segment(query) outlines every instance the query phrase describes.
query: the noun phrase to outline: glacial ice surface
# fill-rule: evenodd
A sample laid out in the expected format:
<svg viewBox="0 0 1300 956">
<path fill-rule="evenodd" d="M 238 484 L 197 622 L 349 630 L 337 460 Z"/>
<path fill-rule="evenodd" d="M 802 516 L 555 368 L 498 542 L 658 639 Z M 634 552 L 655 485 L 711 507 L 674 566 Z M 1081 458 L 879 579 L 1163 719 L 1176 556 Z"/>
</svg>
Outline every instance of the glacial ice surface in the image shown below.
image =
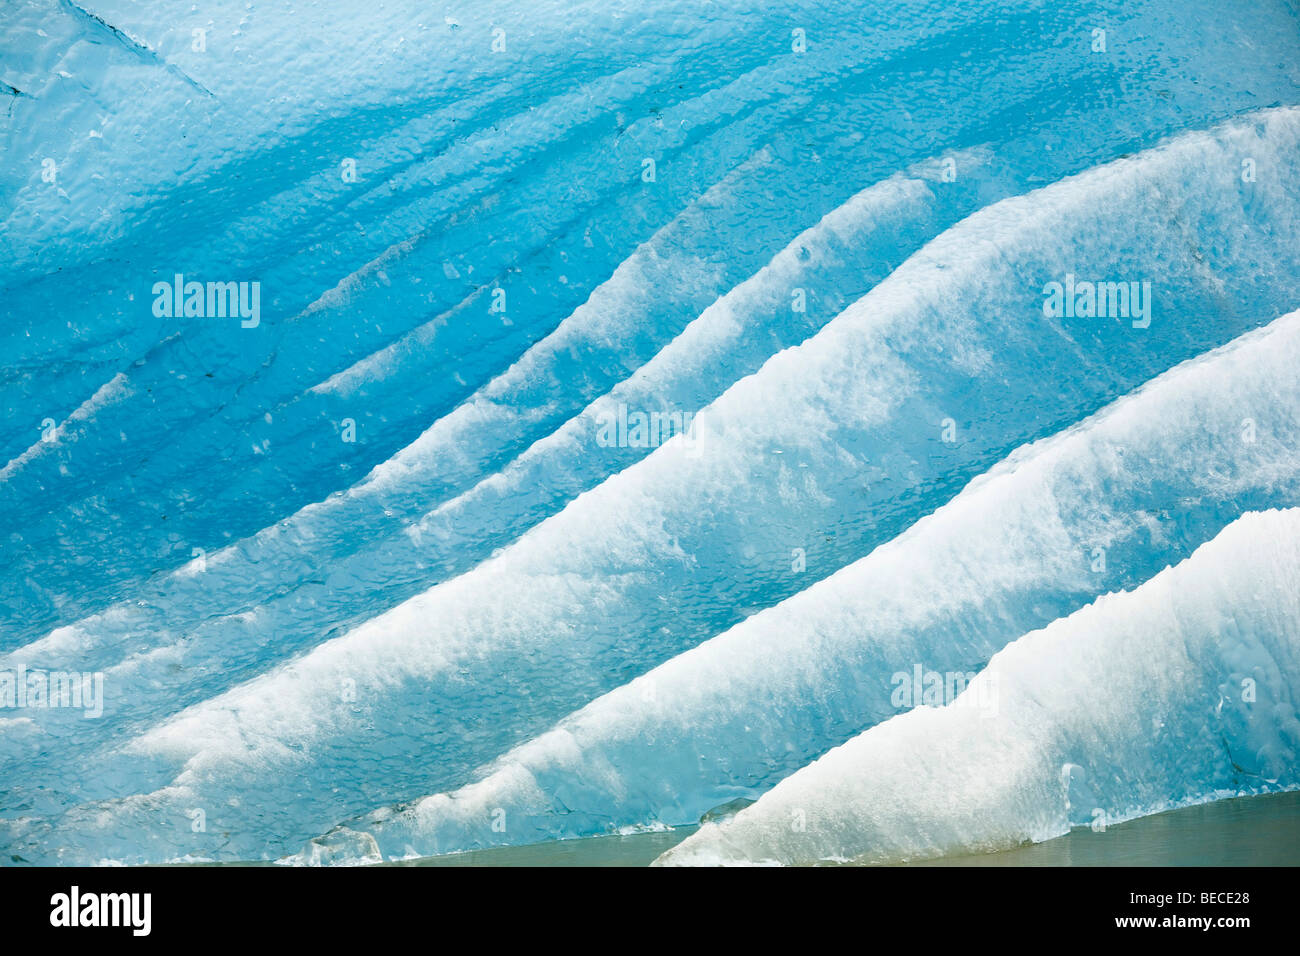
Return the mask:
<svg viewBox="0 0 1300 956">
<path fill-rule="evenodd" d="M 1222 6 L 1209 0 L 1007 0 L 992 17 L 984 0 L 797 0 L 772 9 L 738 1 L 488 0 L 448 13 L 418 0 L 291 9 L 259 0 L 8 0 L 0 33 L 0 486 L 0 672 L 92 671 L 104 677 L 103 714 L 0 704 L 0 853 L 29 863 L 286 858 L 334 864 L 692 822 L 715 806 L 762 796 L 834 747 L 898 720 L 889 678 L 914 666 L 977 672 L 1007 643 L 1179 562 L 1245 512 L 1296 506 L 1295 308 L 1300 304 L 1300 47 L 1294 3 L 1268 0 L 1234 10 L 1232 30 L 1206 37 Z M 1150 322 L 1043 315 L 1043 285 L 1069 276 L 1150 283 Z M 260 284 L 258 319 L 158 315 L 152 289 L 175 277 Z M 690 415 L 696 429 L 664 443 L 604 442 L 601 427 L 624 412 Z M 1208 791 L 1214 777 L 1134 798 L 1133 812 Z"/>
</svg>

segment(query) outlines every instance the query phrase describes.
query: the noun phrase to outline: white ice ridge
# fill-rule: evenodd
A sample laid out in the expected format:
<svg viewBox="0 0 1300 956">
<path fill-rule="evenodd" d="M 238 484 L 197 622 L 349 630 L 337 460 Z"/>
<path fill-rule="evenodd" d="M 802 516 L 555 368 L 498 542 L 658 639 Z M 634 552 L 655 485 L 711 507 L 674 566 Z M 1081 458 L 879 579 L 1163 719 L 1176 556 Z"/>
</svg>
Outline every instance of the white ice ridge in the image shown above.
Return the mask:
<svg viewBox="0 0 1300 956">
<path fill-rule="evenodd" d="M 992 850 L 1050 838 L 1084 823 L 1111 823 L 1220 797 L 1296 788 L 1300 729 L 1293 689 L 1300 686 L 1300 509 L 1246 514 L 1181 563 L 1130 592 L 1110 594 L 1001 650 L 958 700 L 944 707 L 922 706 L 876 726 L 794 774 L 728 822 L 707 825 L 656 861 L 665 864 L 844 861 L 886 862 Z"/>
<path fill-rule="evenodd" d="M 0 483 L 4 482 L 41 454 L 56 449 L 61 442 L 76 441 L 78 428 L 93 420 L 96 413 L 106 406 L 124 398 L 132 392 L 128 376 L 119 372 L 102 385 L 61 423 L 56 425 L 52 420 L 47 422 L 41 438 L 20 455 L 8 462 L 0 471 Z"/>
<path fill-rule="evenodd" d="M 770 784 L 860 730 L 897 713 L 892 675 L 922 668 L 943 673 L 971 670 L 1026 630 L 1079 607 L 1105 589 L 1140 582 L 1217 533 L 1241 508 L 1300 503 L 1300 429 L 1293 411 L 1300 402 L 1300 312 L 1294 312 L 1207 355 L 1186 362 L 1061 434 L 1025 447 L 972 483 L 951 502 L 863 559 L 593 702 L 549 731 L 498 759 L 475 784 L 349 825 L 373 833 L 386 856 L 428 855 L 535 837 L 580 836 L 616 826 L 650 822 L 687 823 L 724 800 Z M 512 824 L 504 833 L 491 825 L 500 810 Z M 1097 554 L 1109 557 L 1109 567 L 1098 573 Z"/>
</svg>

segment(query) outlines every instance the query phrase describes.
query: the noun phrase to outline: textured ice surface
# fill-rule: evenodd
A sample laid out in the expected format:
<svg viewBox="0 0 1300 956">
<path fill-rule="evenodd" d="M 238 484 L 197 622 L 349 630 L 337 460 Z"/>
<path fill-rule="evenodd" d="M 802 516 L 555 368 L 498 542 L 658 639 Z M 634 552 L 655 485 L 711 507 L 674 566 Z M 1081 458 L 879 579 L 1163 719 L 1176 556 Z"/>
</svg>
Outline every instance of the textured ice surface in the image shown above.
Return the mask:
<svg viewBox="0 0 1300 956">
<path fill-rule="evenodd" d="M 1293 313 L 1209 355 L 1188 361 L 1064 433 L 1019 450 L 929 517 L 842 571 L 619 688 L 497 761 L 482 781 L 395 812 L 385 809 L 356 824 L 373 832 L 388 856 L 425 855 L 551 835 L 576 836 L 652 819 L 671 824 L 694 822 L 713 806 L 760 792 L 858 731 L 900 712 L 893 675 L 915 671 L 973 674 L 1006 642 L 1071 611 L 1106 591 L 1137 585 L 1213 536 L 1242 509 L 1300 500 L 1300 433 L 1293 410 L 1300 404 L 1300 313 Z M 513 822 L 505 832 L 492 826 L 501 811 Z"/>
<path fill-rule="evenodd" d="M 363 789 L 338 793 L 320 784 L 364 766 L 363 778 L 409 798 L 464 782 L 473 769 L 586 702 L 733 624 L 750 608 L 794 594 L 818 574 L 792 573 L 791 552 L 803 547 L 808 564 L 826 574 L 893 536 L 1019 443 L 1055 429 L 1174 363 L 1265 320 L 1221 295 L 1221 278 L 1187 255 L 1183 228 L 1154 213 L 1177 194 L 1182 216 L 1204 222 L 1201 242 L 1221 246 L 1220 267 L 1251 272 L 1254 298 L 1293 300 L 1300 274 L 1298 198 L 1288 194 L 1300 178 L 1278 174 L 1266 184 L 1276 201 L 1245 205 L 1235 159 L 1246 148 L 1280 171 L 1297 162 L 1300 111 L 1272 111 L 1209 133 L 1185 133 L 1170 144 L 984 209 L 944 232 L 806 342 L 778 354 L 699 413 L 695 441 L 675 440 L 581 496 L 493 558 L 294 660 L 145 731 L 112 755 L 114 773 L 169 786 L 151 798 L 127 804 L 144 841 L 166 837 L 155 818 L 181 818 L 184 806 L 220 804 L 237 840 L 365 809 Z M 1163 290 L 1152 309 L 1188 309 L 1197 322 L 1156 322 L 1136 336 L 1128 321 L 1068 325 L 1042 316 L 1042 284 L 1073 269 L 1083 275 L 1138 274 Z M 963 441 L 944 443 L 941 422 L 960 403 Z M 1250 270 L 1264 254 L 1287 267 L 1265 276 Z M 137 662 L 127 661 L 114 685 L 129 689 Z M 168 763 L 181 771 L 170 779 L 155 774 Z"/>
<path fill-rule="evenodd" d="M 1007 641 L 1179 559 L 1245 509 L 1293 504 L 1294 399 L 1273 355 L 1255 376 L 1206 358 L 1234 388 L 1210 401 L 1180 369 L 1197 414 L 1172 399 L 1160 418 L 1118 433 L 1114 421 L 1142 383 L 1295 309 L 1300 299 L 1300 128 L 1295 5 L 1269 0 L 1234 11 L 1231 30 L 1205 36 L 1221 5 L 1205 0 L 957 2 L 636 3 L 487 0 L 448 14 L 417 0 L 291 9 L 257 0 L 10 0 L 0 19 L 0 527 L 0 667 L 102 672 L 105 714 L 36 708 L 0 712 L 0 852 L 29 862 L 279 857 L 318 837 L 307 862 L 324 863 L 694 820 L 714 805 L 751 797 L 886 715 L 874 695 L 894 661 L 868 654 L 828 675 L 814 654 L 802 690 L 777 651 L 766 663 L 791 696 L 763 711 L 740 690 L 765 662 L 747 656 L 691 706 L 724 708 L 715 732 L 644 699 L 647 674 L 679 673 L 803 601 L 811 625 L 851 642 L 858 613 L 940 660 L 975 669 Z M 1024 493 L 1059 512 L 1059 528 L 1001 501 L 1032 542 L 991 563 L 977 540 L 921 551 L 926 519 L 974 480 L 997 486 L 1013 449 L 1067 430 L 1118 400 L 1087 432 L 1162 464 L 1145 473 L 1082 457 Z M 1066 275 L 1151 283 L 1151 324 L 1043 316 L 1042 286 Z M 195 280 L 260 282 L 257 324 L 155 315 L 151 287 L 180 273 Z M 891 546 L 911 557 L 874 589 L 880 607 L 818 605 L 818 583 Z M 601 441 L 601 423 L 623 411 L 697 415 L 697 433 L 659 447 Z M 412 818 L 413 801 L 474 785 L 510 822 L 484 836 L 469 810 Z M 944 567 L 964 585 L 936 601 L 923 577 Z M 1272 327 L 1277 356 L 1293 354 L 1287 320 Z M 620 739 L 610 702 L 629 726 L 666 734 Z M 1166 433 L 1216 464 L 1201 472 Z M 649 693 L 692 693 L 687 675 Z M 1012 529 L 970 519 L 990 541 Z"/>
<path fill-rule="evenodd" d="M 659 859 L 663 863 L 886 861 L 1009 847 L 1062 834 L 1073 825 L 1101 825 L 1217 797 L 1296 787 L 1300 724 L 1294 691 L 1300 681 L 1300 509 L 1245 514 L 1187 559 L 1132 591 L 1112 594 L 1002 649 L 956 702 L 943 707 L 922 706 L 880 724 L 792 775 L 726 823 L 707 825 Z"/>
</svg>

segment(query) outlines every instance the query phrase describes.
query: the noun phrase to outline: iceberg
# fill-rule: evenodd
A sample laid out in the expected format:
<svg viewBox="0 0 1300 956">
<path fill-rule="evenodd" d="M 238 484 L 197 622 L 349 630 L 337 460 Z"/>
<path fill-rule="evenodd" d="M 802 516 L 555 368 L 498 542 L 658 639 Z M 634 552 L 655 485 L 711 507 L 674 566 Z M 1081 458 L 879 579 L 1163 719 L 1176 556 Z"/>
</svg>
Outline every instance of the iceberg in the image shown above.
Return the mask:
<svg viewBox="0 0 1300 956">
<path fill-rule="evenodd" d="M 870 728 L 955 697 L 1011 642 L 1182 561 L 1246 512 L 1295 507 L 1295 315 L 1300 299 L 1300 109 L 1294 3 L 1259 0 L 1212 38 L 1196 24 L 1222 17 L 1214 0 L 1007 0 L 993 17 L 978 0 L 798 0 L 767 10 L 743 1 L 618 3 L 488 0 L 447 12 L 416 0 L 291 10 L 255 0 L 11 0 L 0 42 L 0 485 L 0 853 L 19 864 L 282 860 L 333 865 L 720 820 Z M 1063 773 L 1066 789 L 1098 791 L 1083 753 Z"/>
</svg>

